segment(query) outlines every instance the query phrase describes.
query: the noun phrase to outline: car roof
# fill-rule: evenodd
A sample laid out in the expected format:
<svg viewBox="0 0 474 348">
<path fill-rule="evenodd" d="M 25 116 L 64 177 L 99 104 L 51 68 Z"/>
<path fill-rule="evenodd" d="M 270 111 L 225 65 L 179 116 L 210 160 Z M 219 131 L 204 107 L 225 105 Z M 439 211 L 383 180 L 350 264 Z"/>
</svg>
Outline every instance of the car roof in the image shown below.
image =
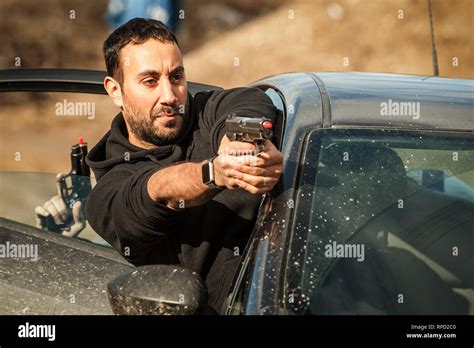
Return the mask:
<svg viewBox="0 0 474 348">
<path fill-rule="evenodd" d="M 424 76 L 391 74 L 361 73 L 349 72 L 351 73 L 310 73 L 317 83 L 324 101 L 325 93 L 330 104 L 330 126 L 388 126 L 409 128 L 474 130 L 474 80 Z M 406 107 L 405 111 L 400 107 Z"/>
<path fill-rule="evenodd" d="M 295 72 L 273 75 L 254 82 L 251 86 L 276 88 L 280 91 L 287 107 L 292 106 L 294 111 L 287 111 L 287 123 L 293 128 L 322 127 L 362 127 L 449 130 L 474 131 L 474 80 L 426 76 L 391 74 L 347 72 Z M 404 102 L 419 107 L 419 117 L 395 113 L 383 114 L 382 109 L 383 102 L 391 108 Z"/>
</svg>

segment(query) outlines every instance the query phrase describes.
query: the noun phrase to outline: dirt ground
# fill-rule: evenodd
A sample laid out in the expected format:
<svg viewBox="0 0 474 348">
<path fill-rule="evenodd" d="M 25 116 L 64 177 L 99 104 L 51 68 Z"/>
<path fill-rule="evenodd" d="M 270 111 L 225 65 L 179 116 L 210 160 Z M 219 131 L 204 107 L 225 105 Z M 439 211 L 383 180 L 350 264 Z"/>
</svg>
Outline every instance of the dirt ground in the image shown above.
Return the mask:
<svg viewBox="0 0 474 348">
<path fill-rule="evenodd" d="M 208 1 L 184 0 L 185 17 L 180 23 L 178 35 L 183 51 L 188 80 L 228 87 L 245 85 L 257 79 L 273 74 L 291 71 L 359 71 L 432 75 L 431 44 L 427 0 L 258 0 L 236 0 Z M 100 47 L 110 31 L 104 18 L 108 1 L 58 0 L 1 0 L 0 5 L 0 69 L 41 67 L 105 69 Z M 80 134 L 93 146 L 110 126 L 110 122 L 116 111 L 106 97 L 82 96 L 66 96 L 69 101 L 91 101 L 97 103 L 97 117 L 92 120 L 73 118 L 59 118 L 53 114 L 55 105 L 66 97 L 59 95 L 17 97 L 4 93 L 0 97 L 0 170 L 54 172 L 67 170 L 69 149 Z M 441 76 L 473 78 L 474 74 L 474 0 L 433 0 L 433 19 Z M 22 153 L 21 161 L 15 160 L 16 153 Z M 21 66 L 16 68 L 17 57 L 21 59 Z M 71 9 L 75 11 L 74 19 L 70 18 Z"/>
</svg>

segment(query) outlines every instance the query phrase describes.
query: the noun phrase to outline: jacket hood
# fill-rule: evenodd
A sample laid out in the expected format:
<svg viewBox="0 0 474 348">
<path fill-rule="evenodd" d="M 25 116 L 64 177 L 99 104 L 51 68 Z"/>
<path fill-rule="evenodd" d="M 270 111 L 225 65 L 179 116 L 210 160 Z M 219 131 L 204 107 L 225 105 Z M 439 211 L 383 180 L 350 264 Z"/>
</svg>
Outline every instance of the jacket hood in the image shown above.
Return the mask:
<svg viewBox="0 0 474 348">
<path fill-rule="evenodd" d="M 150 149 L 144 149 L 131 144 L 128 139 L 128 132 L 124 118 L 121 112 L 112 120 L 111 128 L 102 138 L 90 151 L 87 156 L 86 162 L 93 171 L 97 181 L 106 173 L 115 166 L 122 163 L 132 163 L 146 158 L 158 163 L 159 160 L 172 156 L 174 161 L 183 160 L 186 149 L 190 139 L 194 122 L 193 111 L 187 108 L 187 119 L 185 124 L 183 133 L 175 144 L 162 146 Z M 189 101 L 190 95 L 188 101 L 188 105 L 193 105 Z"/>
</svg>

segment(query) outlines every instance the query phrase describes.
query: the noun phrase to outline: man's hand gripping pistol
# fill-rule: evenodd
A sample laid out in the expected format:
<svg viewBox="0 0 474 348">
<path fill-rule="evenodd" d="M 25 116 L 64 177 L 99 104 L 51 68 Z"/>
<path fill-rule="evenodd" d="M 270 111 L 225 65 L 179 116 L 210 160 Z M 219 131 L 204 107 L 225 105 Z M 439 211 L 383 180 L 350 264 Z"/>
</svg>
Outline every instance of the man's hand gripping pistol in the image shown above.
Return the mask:
<svg viewBox="0 0 474 348">
<path fill-rule="evenodd" d="M 56 176 L 58 195 L 54 196 L 41 207 L 39 205 L 35 210 L 38 228 L 56 232 L 73 237 L 77 236 L 85 227 L 85 220 L 83 212 L 87 198 L 92 188 L 90 174 L 90 169 L 85 161 L 87 153 L 87 143 L 83 142 L 82 138 L 79 138 L 79 142 L 71 147 L 71 171 L 66 174 L 59 174 Z"/>
</svg>

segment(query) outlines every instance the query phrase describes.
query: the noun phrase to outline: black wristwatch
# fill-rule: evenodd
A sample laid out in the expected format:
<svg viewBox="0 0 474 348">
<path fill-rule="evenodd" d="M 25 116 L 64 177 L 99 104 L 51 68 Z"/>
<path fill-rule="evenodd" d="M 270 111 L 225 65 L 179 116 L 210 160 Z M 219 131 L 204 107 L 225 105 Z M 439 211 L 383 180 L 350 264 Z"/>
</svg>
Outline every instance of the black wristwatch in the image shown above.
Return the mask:
<svg viewBox="0 0 474 348">
<path fill-rule="evenodd" d="M 202 166 L 202 180 L 203 184 L 207 185 L 210 189 L 223 189 L 224 187 L 217 186 L 215 183 L 214 171 L 213 160 L 218 156 L 214 156 L 207 160 L 206 161 Z"/>
</svg>

